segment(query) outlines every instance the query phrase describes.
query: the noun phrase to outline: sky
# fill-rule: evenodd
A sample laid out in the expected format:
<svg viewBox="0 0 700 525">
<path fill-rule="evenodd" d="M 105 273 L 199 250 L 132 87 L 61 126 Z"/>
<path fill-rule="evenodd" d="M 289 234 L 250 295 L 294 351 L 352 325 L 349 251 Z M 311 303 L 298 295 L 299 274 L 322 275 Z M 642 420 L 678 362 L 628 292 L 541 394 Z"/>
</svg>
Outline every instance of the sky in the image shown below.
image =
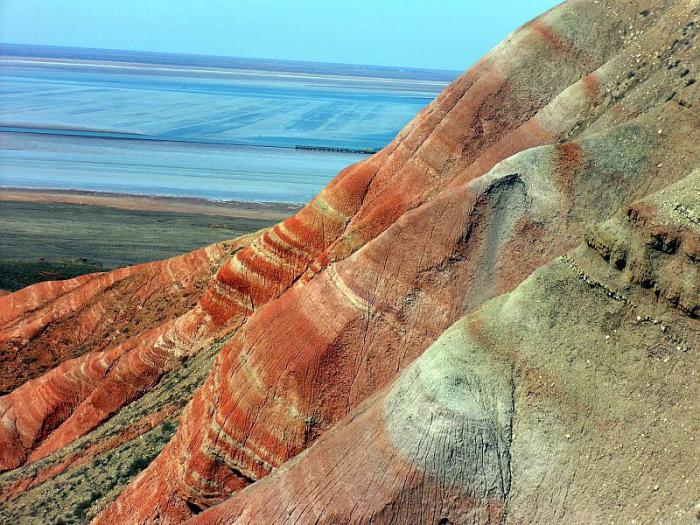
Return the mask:
<svg viewBox="0 0 700 525">
<path fill-rule="evenodd" d="M 168 52 L 243 57 L 441 69 L 465 70 L 517 27 L 558 3 L 552 0 L 203 0 L 0 0 L 0 42 Z"/>
</svg>

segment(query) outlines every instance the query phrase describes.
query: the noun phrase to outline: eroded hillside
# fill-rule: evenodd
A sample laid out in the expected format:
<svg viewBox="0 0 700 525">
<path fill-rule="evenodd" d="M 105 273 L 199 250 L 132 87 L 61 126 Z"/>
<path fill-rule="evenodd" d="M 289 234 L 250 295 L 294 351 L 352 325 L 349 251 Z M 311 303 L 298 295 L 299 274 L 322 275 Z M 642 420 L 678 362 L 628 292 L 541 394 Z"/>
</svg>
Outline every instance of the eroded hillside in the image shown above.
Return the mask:
<svg viewBox="0 0 700 525">
<path fill-rule="evenodd" d="M 69 282 L 38 285 L 0 298 L 3 339 L 16 355 L 49 350 L 52 340 L 62 341 L 51 369 L 0 398 L 1 518 L 9 524 L 41 515 L 40 522 L 151 523 L 368 523 L 628 523 L 692 523 L 696 522 L 698 393 L 700 203 L 698 73 L 699 2 L 568 1 L 515 32 L 436 99 L 380 153 L 345 170 L 297 215 L 260 233 L 175 260 Z M 154 282 L 152 308 L 142 308 L 143 282 Z M 193 306 L 182 289 L 195 291 L 216 271 Z"/>
</svg>

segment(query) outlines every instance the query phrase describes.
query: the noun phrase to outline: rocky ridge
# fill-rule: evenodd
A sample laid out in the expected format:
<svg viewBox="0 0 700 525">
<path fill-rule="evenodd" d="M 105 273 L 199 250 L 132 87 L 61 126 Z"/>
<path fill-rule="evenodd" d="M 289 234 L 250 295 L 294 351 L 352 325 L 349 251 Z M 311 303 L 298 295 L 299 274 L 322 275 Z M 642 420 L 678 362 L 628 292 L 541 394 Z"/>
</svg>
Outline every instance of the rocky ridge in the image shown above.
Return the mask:
<svg viewBox="0 0 700 525">
<path fill-rule="evenodd" d="M 178 430 L 147 449 L 152 462 L 122 490 L 123 482 L 82 501 L 82 518 L 56 509 L 56 520 L 96 518 L 95 523 L 259 522 L 614 523 L 634 514 L 648 521 L 691 520 L 697 484 L 687 467 L 698 462 L 692 446 L 663 447 L 663 441 L 687 439 L 698 426 L 691 412 L 698 379 L 683 372 L 697 368 L 698 320 L 698 174 L 689 174 L 698 164 L 698 1 L 634 2 L 568 1 L 518 30 L 438 97 L 380 153 L 345 170 L 298 214 L 270 229 L 215 249 L 216 256 L 190 255 L 183 273 L 164 271 L 163 265 L 125 271 L 158 279 L 158 301 L 178 304 L 180 280 L 190 272 L 198 283 L 219 268 L 195 305 L 149 317 L 132 308 L 128 323 L 104 316 L 100 301 L 135 305 L 131 289 L 111 296 L 114 274 L 34 287 L 0 298 L 0 305 L 13 305 L 0 330 L 16 348 L 46 348 L 43 333 L 68 334 L 66 361 L 0 399 L 2 516 L 17 517 L 33 502 L 50 497 L 45 489 L 58 474 L 70 484 L 122 447 L 179 415 L 183 401 L 165 395 L 161 386 L 195 360 L 203 381 L 180 417 Z M 91 347 L 70 343 L 71 333 L 88 333 L 95 319 L 121 337 L 112 341 L 100 334 Z M 80 466 L 68 461 L 78 445 L 87 451 Z M 123 437 L 106 446 L 105 430 Z M 630 429 L 630 439 L 619 440 L 620 424 Z M 136 334 L 122 334 L 133 322 L 141 327 Z M 206 376 L 207 354 L 215 360 Z M 640 468 L 632 484 L 628 472 Z"/>
<path fill-rule="evenodd" d="M 675 186 L 631 206 L 602 226 L 609 234 L 599 238 L 596 227 L 585 244 L 535 271 L 514 291 L 495 298 L 453 324 L 400 376 L 322 436 L 307 450 L 264 479 L 187 523 L 494 523 L 628 523 L 631 517 L 642 523 L 693 523 L 697 516 L 696 499 L 700 483 L 692 468 L 700 458 L 693 441 L 698 432 L 697 405 L 700 328 L 697 317 L 700 268 L 696 255 L 700 223 L 692 219 L 700 210 L 700 169 Z M 642 267 L 644 275 L 677 275 L 677 288 L 660 293 L 663 285 L 640 275 Z M 659 226 L 675 233 L 659 242 Z"/>
</svg>

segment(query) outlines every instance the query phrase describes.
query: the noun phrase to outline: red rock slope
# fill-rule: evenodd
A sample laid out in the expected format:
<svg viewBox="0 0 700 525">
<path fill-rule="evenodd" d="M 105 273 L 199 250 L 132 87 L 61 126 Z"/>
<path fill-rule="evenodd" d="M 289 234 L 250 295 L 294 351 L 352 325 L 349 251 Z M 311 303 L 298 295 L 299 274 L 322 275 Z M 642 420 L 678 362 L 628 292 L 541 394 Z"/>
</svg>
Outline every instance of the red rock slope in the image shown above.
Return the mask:
<svg viewBox="0 0 700 525">
<path fill-rule="evenodd" d="M 123 268 L 106 273 L 85 275 L 67 281 L 45 282 L 28 287 L 18 292 L 0 297 L 0 358 L 12 366 L 2 366 L 0 374 L 0 391 L 6 392 L 66 360 L 89 352 L 108 348 L 189 310 L 196 303 L 204 285 L 216 270 L 222 260 L 231 253 L 231 243 L 221 243 L 164 261 Z"/>
<path fill-rule="evenodd" d="M 161 357 L 154 353 L 156 340 L 171 323 L 171 318 L 189 310 L 223 259 L 237 246 L 246 240 L 231 243 L 220 243 L 173 259 L 116 270 L 108 273 L 88 275 L 57 283 L 41 283 L 0 298 L 3 325 L 0 331 L 0 342 L 4 347 L 4 355 L 15 359 L 11 366 L 3 367 L 3 379 L 8 384 L 15 384 L 46 366 L 54 367 L 47 373 L 24 384 L 0 399 L 0 415 L 4 424 L 0 429 L 0 471 L 20 466 L 43 439 L 47 438 L 55 427 L 75 413 L 78 406 L 86 400 L 93 402 L 91 394 L 110 396 L 108 381 L 110 374 L 123 373 L 139 376 L 139 381 L 154 383 L 160 375 L 152 369 L 165 366 Z M 116 397 L 123 397 L 126 393 L 122 382 Z M 101 391 L 96 391 L 96 385 L 104 385 Z M 151 351 L 148 357 L 142 352 Z"/>
<path fill-rule="evenodd" d="M 453 325 L 389 386 L 380 391 L 325 434 L 313 446 L 263 480 L 191 520 L 190 524 L 277 523 L 596 523 L 695 523 L 700 480 L 691 469 L 698 461 L 698 447 L 692 443 L 700 428 L 696 410 L 700 376 L 689 372 L 700 366 L 700 169 L 676 186 L 623 210 L 614 219 L 590 231 L 586 245 L 536 271 L 514 291 L 494 299 Z"/>
<path fill-rule="evenodd" d="M 288 481 L 291 513 L 299 500 L 301 523 L 320 517 L 313 502 L 333 497 L 309 468 L 292 469 L 257 482 L 299 454 L 398 375 L 458 319 L 498 295 L 512 290 L 536 269 L 580 243 L 587 226 L 608 219 L 619 209 L 684 177 L 698 162 L 697 64 L 697 2 L 650 2 L 646 9 L 633 2 L 588 0 L 567 2 L 518 30 L 436 99 L 381 152 L 361 164 L 347 168 L 299 214 L 241 244 L 206 287 L 195 308 L 169 316 L 144 331 L 66 363 L 0 399 L 2 469 L 17 469 L 7 480 L 37 479 L 33 464 L 50 461 L 73 443 L 90 436 L 157 386 L 164 374 L 216 344 L 223 344 L 211 372 L 181 417 L 179 430 L 160 455 L 96 518 L 96 523 L 178 523 L 254 484 L 209 515 L 225 521 L 247 514 Z M 391 475 L 377 481 L 387 500 L 366 500 L 340 480 L 348 508 L 358 508 L 357 520 L 431 520 L 427 509 L 453 505 L 463 513 L 457 521 L 483 522 L 503 520 L 508 480 L 492 466 L 506 458 L 496 435 L 505 435 L 501 427 L 465 433 L 463 438 L 497 445 L 478 460 L 490 466 L 485 473 L 472 461 L 448 480 L 439 466 L 432 482 L 411 473 L 406 490 L 382 485 L 409 473 L 414 461 L 431 462 L 421 443 L 405 445 L 418 456 L 403 466 L 377 425 L 386 402 L 373 401 L 348 422 L 353 431 L 333 430 L 304 458 L 333 456 L 329 443 L 353 455 L 363 449 L 366 469 L 351 462 L 339 478 L 377 474 L 375 467 L 397 460 Z M 403 504 L 397 493 L 411 499 L 427 494 L 434 507 Z M 285 514 L 260 514 L 262 522 L 295 521 Z M 340 505 L 325 520 L 353 521 Z M 402 432 L 427 423 L 419 411 Z M 378 450 L 369 447 L 375 427 Z"/>
</svg>

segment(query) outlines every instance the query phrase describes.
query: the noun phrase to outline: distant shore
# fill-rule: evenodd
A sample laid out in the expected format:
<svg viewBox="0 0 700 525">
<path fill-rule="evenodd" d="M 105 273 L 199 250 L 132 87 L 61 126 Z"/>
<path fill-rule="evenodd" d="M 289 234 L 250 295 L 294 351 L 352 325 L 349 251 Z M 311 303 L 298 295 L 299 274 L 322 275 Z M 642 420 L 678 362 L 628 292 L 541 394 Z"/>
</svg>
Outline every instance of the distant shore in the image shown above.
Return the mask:
<svg viewBox="0 0 700 525">
<path fill-rule="evenodd" d="M 288 217 L 300 209 L 300 205 L 268 202 L 264 203 L 231 201 L 217 202 L 199 198 L 184 197 L 150 196 L 70 190 L 9 188 L 0 188 L 0 201 L 64 204 L 78 204 L 107 207 L 128 210 L 180 213 L 201 215 L 257 219 L 272 221 L 280 221 Z"/>
</svg>

